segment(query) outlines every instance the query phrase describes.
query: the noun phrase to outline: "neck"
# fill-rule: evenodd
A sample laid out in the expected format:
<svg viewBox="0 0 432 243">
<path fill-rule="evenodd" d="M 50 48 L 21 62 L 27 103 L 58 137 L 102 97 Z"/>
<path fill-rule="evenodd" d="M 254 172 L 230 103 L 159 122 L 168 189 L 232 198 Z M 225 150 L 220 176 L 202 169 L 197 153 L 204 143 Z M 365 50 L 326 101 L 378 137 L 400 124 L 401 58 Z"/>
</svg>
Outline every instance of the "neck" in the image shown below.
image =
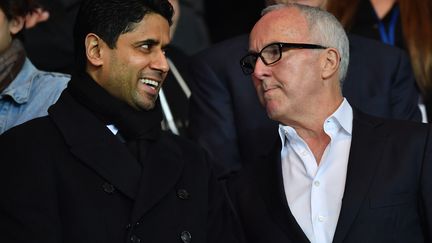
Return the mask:
<svg viewBox="0 0 432 243">
<path fill-rule="evenodd" d="M 370 0 L 371 3 L 379 19 L 383 19 L 388 13 L 396 2 L 396 0 Z"/>
<path fill-rule="evenodd" d="M 319 165 L 323 154 L 324 154 L 324 152 L 331 140 L 329 136 L 325 133 L 323 128 L 321 126 L 321 131 L 317 132 L 315 132 L 307 133 L 307 131 L 301 135 L 299 134 L 302 138 L 305 141 L 312 152 L 315 158 L 317 164 Z"/>
<path fill-rule="evenodd" d="M 311 112 L 310 111 L 309 115 L 300 115 L 301 119 L 297 121 L 291 121 L 286 124 L 294 128 L 299 136 L 304 140 L 313 153 L 315 158 L 318 165 L 326 148 L 330 142 L 330 137 L 325 133 L 324 128 L 324 123 L 327 118 L 336 111 L 341 104 L 343 100 L 342 95 L 338 98 L 326 104 L 322 102 L 316 104 L 322 104 Z"/>
</svg>

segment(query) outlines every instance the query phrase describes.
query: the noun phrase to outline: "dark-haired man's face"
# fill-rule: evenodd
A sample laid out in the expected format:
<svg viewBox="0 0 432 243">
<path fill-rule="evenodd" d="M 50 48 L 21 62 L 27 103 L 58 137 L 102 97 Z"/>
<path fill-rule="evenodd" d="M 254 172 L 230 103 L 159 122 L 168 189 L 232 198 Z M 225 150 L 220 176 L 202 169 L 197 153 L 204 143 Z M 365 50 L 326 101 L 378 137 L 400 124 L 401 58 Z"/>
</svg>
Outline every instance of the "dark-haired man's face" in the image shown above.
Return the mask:
<svg viewBox="0 0 432 243">
<path fill-rule="evenodd" d="M 167 20 L 160 15 L 151 13 L 146 15 L 141 22 L 137 23 L 135 27 L 131 32 L 125 33 L 120 35 L 114 49 L 105 48 L 106 53 L 103 54 L 104 61 L 103 78 L 97 82 L 108 91 L 112 95 L 124 101 L 137 110 L 151 110 L 154 106 L 160 89 L 169 69 L 164 50 L 170 40 L 169 31 L 169 24 Z"/>
</svg>

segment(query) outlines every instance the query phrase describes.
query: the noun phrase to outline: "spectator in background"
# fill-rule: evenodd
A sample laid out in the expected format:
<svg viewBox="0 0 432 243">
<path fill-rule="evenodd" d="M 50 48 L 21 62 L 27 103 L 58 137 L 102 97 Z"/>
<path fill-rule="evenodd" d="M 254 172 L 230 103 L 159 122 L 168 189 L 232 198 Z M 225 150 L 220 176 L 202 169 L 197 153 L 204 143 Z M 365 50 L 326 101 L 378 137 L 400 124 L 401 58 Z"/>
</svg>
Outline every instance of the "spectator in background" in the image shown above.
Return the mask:
<svg viewBox="0 0 432 243">
<path fill-rule="evenodd" d="M 191 87 L 192 93 L 190 111 L 190 135 L 209 152 L 222 169 L 219 175 L 228 175 L 239 170 L 242 166 L 252 162 L 262 155 L 261 146 L 273 140 L 276 135 L 273 131 L 277 130 L 277 124 L 269 119 L 259 102 L 249 76 L 244 75 L 239 67 L 239 60 L 248 51 L 248 36 L 244 35 L 220 43 L 195 56 L 191 64 Z M 377 41 L 349 34 L 350 44 L 350 64 L 346 78 L 343 84 L 343 94 L 350 102 L 364 112 L 381 117 L 420 121 L 421 116 L 418 106 L 418 99 L 419 95 L 408 58 L 404 52 L 397 48 L 385 45 Z M 317 0 L 307 2 L 315 6 L 324 6 L 325 0 Z M 271 1 L 267 4 L 287 2 L 285 0 Z"/>
<path fill-rule="evenodd" d="M 185 53 L 176 45 L 170 45 L 167 48 L 166 55 L 170 69 L 163 87 L 160 92 L 159 98 L 162 105 L 162 109 L 164 118 L 162 122 L 162 129 L 170 131 L 177 135 L 188 137 L 188 133 L 187 128 L 189 124 L 189 115 L 188 111 L 189 107 L 189 100 L 191 93 L 189 86 L 190 75 L 188 67 L 190 60 L 190 56 Z M 173 23 L 170 29 L 170 34 L 171 38 L 179 34 L 182 35 L 181 30 L 177 29 L 179 21 L 182 17 L 183 11 L 181 11 L 179 1 L 177 0 L 169 0 L 173 7 L 174 8 Z"/>
<path fill-rule="evenodd" d="M 34 118 L 47 115 L 47 108 L 56 101 L 65 87 L 70 78 L 68 75 L 57 73 L 44 72 L 37 69 L 28 58 L 21 42 L 17 37 L 25 25 L 25 20 L 27 16 L 37 9 L 36 2 L 29 0 L 4 0 L 0 2 L 0 28 L 1 32 L 0 39 L 0 134 L 14 126 L 18 125 Z M 30 17 L 27 19 L 34 19 Z"/>
<path fill-rule="evenodd" d="M 175 29 L 178 31 L 173 35 L 171 45 L 175 46 L 184 52 L 188 55 L 196 54 L 198 52 L 208 47 L 211 42 L 209 34 L 207 25 L 204 19 L 204 15 L 203 4 L 201 0 L 173 0 L 173 4 L 177 4 L 176 13 L 179 17 Z"/>
<path fill-rule="evenodd" d="M 27 14 L 25 20 L 25 28 L 30 29 L 28 28 L 32 28 L 35 26 L 39 23 L 47 21 L 49 18 L 49 12 L 40 7 L 37 7 L 35 10 Z"/>
<path fill-rule="evenodd" d="M 205 9 L 205 18 L 209 31 L 210 36 L 212 43 L 217 43 L 240 35 L 249 33 L 249 32 L 253 25 L 260 16 L 260 11 L 265 5 L 265 0 L 238 0 L 234 1 L 228 0 L 203 0 Z"/>
<path fill-rule="evenodd" d="M 426 106 L 427 114 L 432 114 L 432 1 L 428 0 L 390 0 L 386 1 L 376 0 L 347 0 L 343 1 L 335 0 L 327 0 L 327 10 L 335 15 L 342 23 L 348 33 L 352 33 L 376 39 L 390 45 L 394 45 L 408 51 L 417 83 L 423 95 L 423 101 Z M 432 121 L 432 116 L 428 115 L 429 121 Z"/>
<path fill-rule="evenodd" d="M 71 74 L 73 70 L 74 57 L 73 38 L 72 32 L 76 14 L 81 0 L 39 0 L 40 5 L 50 16 L 48 20 L 43 22 L 32 28 L 23 31 L 24 46 L 30 58 L 34 63 L 36 67 L 45 70 Z"/>
</svg>

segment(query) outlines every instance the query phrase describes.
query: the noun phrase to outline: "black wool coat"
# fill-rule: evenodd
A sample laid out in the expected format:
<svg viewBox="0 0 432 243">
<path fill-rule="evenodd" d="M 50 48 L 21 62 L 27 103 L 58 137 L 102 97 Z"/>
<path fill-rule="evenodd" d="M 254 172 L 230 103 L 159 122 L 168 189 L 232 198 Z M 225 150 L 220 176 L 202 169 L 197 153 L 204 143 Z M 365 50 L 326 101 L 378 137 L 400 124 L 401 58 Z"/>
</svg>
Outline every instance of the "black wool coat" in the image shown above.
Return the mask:
<svg viewBox="0 0 432 243">
<path fill-rule="evenodd" d="M 144 165 L 140 166 L 124 144 L 109 131 L 92 113 L 77 102 L 66 89 L 57 103 L 50 108 L 48 116 L 33 120 L 10 130 L 0 137 L 0 152 L 1 156 L 0 169 L 0 242 L 87 243 L 150 242 L 166 243 L 183 242 L 235 242 L 231 229 L 232 224 L 223 191 L 212 175 L 211 168 L 203 151 L 192 143 L 179 137 L 164 133 L 150 147 Z"/>
</svg>

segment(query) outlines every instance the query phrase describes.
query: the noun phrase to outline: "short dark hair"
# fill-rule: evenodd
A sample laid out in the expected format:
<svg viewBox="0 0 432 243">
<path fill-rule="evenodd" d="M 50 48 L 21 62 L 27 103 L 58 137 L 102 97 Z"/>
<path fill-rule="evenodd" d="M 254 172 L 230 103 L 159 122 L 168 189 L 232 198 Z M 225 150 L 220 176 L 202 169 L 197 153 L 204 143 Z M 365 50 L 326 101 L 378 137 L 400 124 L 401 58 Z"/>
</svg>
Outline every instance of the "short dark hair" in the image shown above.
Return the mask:
<svg viewBox="0 0 432 243">
<path fill-rule="evenodd" d="M 10 20 L 16 17 L 22 16 L 22 17 L 33 11 L 39 6 L 35 1 L 31 0 L 1 0 L 0 3 L 0 8 L 4 13 L 7 19 Z"/>
<path fill-rule="evenodd" d="M 76 18 L 74 30 L 74 40 L 76 67 L 79 71 L 84 71 L 86 67 L 85 38 L 89 33 L 93 33 L 97 35 L 111 48 L 115 48 L 117 40 L 121 34 L 127 33 L 133 30 L 136 23 L 140 22 L 146 14 L 153 13 L 159 14 L 167 20 L 170 25 L 172 24 L 173 8 L 167 0 L 83 0 Z"/>
</svg>

